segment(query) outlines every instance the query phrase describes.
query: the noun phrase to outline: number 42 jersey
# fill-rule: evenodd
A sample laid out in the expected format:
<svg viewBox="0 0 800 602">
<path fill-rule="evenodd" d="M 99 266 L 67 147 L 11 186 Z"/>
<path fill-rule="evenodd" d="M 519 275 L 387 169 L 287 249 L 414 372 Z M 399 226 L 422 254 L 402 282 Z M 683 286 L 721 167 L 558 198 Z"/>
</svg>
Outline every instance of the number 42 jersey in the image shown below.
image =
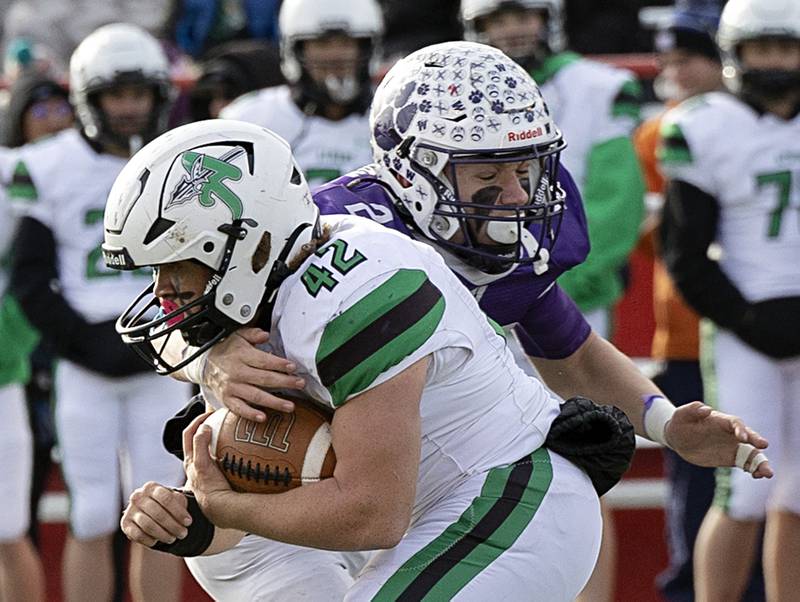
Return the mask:
<svg viewBox="0 0 800 602">
<path fill-rule="evenodd" d="M 22 208 L 22 215 L 35 219 L 52 232 L 56 248 L 56 267 L 60 292 L 71 307 L 92 323 L 115 319 L 145 286 L 150 275 L 149 270 L 126 273 L 106 268 L 101 254 L 104 209 L 109 191 L 127 159 L 95 151 L 76 129 L 68 129 L 51 137 L 23 148 L 15 165 L 8 191 L 9 198 Z"/>
<path fill-rule="evenodd" d="M 800 114 L 788 121 L 771 114 L 761 114 L 735 96 L 724 93 L 711 93 L 690 99 L 669 112 L 662 123 L 662 146 L 659 152 L 660 165 L 667 177 L 689 183 L 715 198 L 718 208 L 717 241 L 722 251 L 720 266 L 748 301 L 755 302 L 770 298 L 800 295 L 800 147 Z"/>
<path fill-rule="evenodd" d="M 279 289 L 272 318 L 271 343 L 275 352 L 296 363 L 311 396 L 335 409 L 343 406 L 348 400 L 383 383 L 426 356 L 432 356 L 421 401 L 421 457 L 415 514 L 468 476 L 515 461 L 541 446 L 558 411 L 558 403 L 541 384 L 517 367 L 500 328 L 482 313 L 475 300 L 433 249 L 361 217 L 334 215 L 321 217 L 331 236 Z"/>
</svg>

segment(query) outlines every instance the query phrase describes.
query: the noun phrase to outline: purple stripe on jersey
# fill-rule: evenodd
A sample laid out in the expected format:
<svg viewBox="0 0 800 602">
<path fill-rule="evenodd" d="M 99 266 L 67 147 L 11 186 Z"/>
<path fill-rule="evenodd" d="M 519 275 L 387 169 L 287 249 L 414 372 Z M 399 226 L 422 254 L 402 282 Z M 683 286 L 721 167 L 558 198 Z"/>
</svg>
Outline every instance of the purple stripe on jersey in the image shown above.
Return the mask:
<svg viewBox="0 0 800 602">
<path fill-rule="evenodd" d="M 548 271 L 537 276 L 530 265 L 521 266 L 505 277 L 488 285 L 479 287 L 470 286 L 484 312 L 502 325 L 518 323 L 520 337 L 527 352 L 532 355 L 556 359 L 568 357 L 587 339 L 590 330 L 588 324 L 572 302 L 556 287 L 547 291 L 561 273 L 584 261 L 589 251 L 588 231 L 581 198 L 575 183 L 563 165 L 559 171 L 559 182 L 566 195 L 566 209 L 556 244 L 552 251 Z M 396 209 L 389 193 L 372 171 L 365 169 L 344 176 L 316 189 L 314 199 L 323 214 L 352 214 L 367 218 L 412 236 L 410 228 L 405 224 Z"/>
</svg>

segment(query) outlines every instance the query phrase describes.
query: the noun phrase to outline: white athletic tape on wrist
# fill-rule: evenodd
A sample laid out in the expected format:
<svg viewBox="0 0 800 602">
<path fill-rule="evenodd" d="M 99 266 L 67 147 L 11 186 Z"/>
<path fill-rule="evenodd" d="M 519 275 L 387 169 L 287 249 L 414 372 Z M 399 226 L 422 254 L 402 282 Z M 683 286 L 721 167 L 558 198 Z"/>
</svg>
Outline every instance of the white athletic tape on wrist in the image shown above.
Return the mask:
<svg viewBox="0 0 800 602">
<path fill-rule="evenodd" d="M 765 454 L 761 452 L 756 453 L 749 465 L 747 465 L 748 458 L 756 449 L 753 445 L 746 443 L 738 443 L 735 461 L 735 465 L 743 470 L 752 474 L 755 472 L 760 464 L 768 460 Z"/>
<path fill-rule="evenodd" d="M 668 400 L 660 395 L 650 395 L 644 399 L 644 405 L 643 422 L 645 431 L 648 437 L 653 441 L 660 443 L 666 447 L 671 447 L 666 443 L 665 429 L 668 422 L 672 417 L 676 410 L 675 406 Z"/>
<path fill-rule="evenodd" d="M 208 350 L 183 368 L 183 375 L 191 382 L 198 385 L 202 385 L 204 373 L 207 363 L 210 350 Z"/>
</svg>

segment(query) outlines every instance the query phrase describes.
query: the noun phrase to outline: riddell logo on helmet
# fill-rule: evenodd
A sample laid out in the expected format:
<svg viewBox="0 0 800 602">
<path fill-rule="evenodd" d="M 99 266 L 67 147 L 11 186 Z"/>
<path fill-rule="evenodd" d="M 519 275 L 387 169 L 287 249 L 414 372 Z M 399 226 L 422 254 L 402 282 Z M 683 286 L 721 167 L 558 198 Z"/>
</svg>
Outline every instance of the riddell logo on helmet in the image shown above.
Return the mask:
<svg viewBox="0 0 800 602">
<path fill-rule="evenodd" d="M 508 138 L 508 141 L 512 142 L 528 140 L 534 138 L 539 137 L 543 135 L 543 131 L 541 127 L 538 127 L 534 129 L 530 129 L 518 132 L 510 132 L 507 134 Z"/>
</svg>

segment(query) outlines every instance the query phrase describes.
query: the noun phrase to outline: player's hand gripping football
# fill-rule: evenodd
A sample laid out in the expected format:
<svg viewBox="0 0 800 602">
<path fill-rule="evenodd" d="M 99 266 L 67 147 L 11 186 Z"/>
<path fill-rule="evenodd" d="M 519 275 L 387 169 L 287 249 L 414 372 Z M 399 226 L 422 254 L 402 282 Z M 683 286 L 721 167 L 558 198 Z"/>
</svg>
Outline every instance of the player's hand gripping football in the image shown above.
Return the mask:
<svg viewBox="0 0 800 602">
<path fill-rule="evenodd" d="M 188 533 L 187 528 L 193 521 L 187 509 L 187 501 L 185 496 L 179 492 L 154 482 L 148 482 L 134 491 L 129 498 L 129 502 L 123 513 L 120 525 L 124 533 L 132 541 L 150 547 L 159 542 L 172 543 L 177 539 L 183 539 Z"/>
<path fill-rule="evenodd" d="M 216 345 L 210 350 L 203 376 L 204 383 L 222 404 L 236 414 L 250 420 L 263 423 L 267 415 L 253 405 L 291 413 L 294 407 L 292 403 L 270 393 L 268 389 L 287 389 L 302 390 L 305 385 L 304 380 L 294 375 L 296 367 L 292 362 L 257 348 L 256 346 L 267 342 L 269 335 L 266 331 L 256 328 L 243 328 Z"/>
<path fill-rule="evenodd" d="M 751 428 L 747 427 L 740 418 L 719 412 L 698 401 L 678 408 L 667 424 L 665 433 L 667 444 L 687 461 L 700 466 L 733 466 L 738 465 L 752 474 L 753 478 L 769 478 L 774 475 L 769 462 L 763 454 L 758 458 L 759 452 L 768 446 L 767 440 Z M 737 455 L 740 455 L 741 462 L 737 462 Z M 757 462 L 757 466 L 751 466 L 752 462 Z"/>
<path fill-rule="evenodd" d="M 196 417 L 183 432 L 184 469 L 187 476 L 187 487 L 192 490 L 203 513 L 211 522 L 220 527 L 225 527 L 221 522 L 219 510 L 225 507 L 225 497 L 234 493 L 225 477 L 210 454 L 211 434 L 211 427 L 201 425 L 212 412 L 208 412 Z"/>
</svg>

